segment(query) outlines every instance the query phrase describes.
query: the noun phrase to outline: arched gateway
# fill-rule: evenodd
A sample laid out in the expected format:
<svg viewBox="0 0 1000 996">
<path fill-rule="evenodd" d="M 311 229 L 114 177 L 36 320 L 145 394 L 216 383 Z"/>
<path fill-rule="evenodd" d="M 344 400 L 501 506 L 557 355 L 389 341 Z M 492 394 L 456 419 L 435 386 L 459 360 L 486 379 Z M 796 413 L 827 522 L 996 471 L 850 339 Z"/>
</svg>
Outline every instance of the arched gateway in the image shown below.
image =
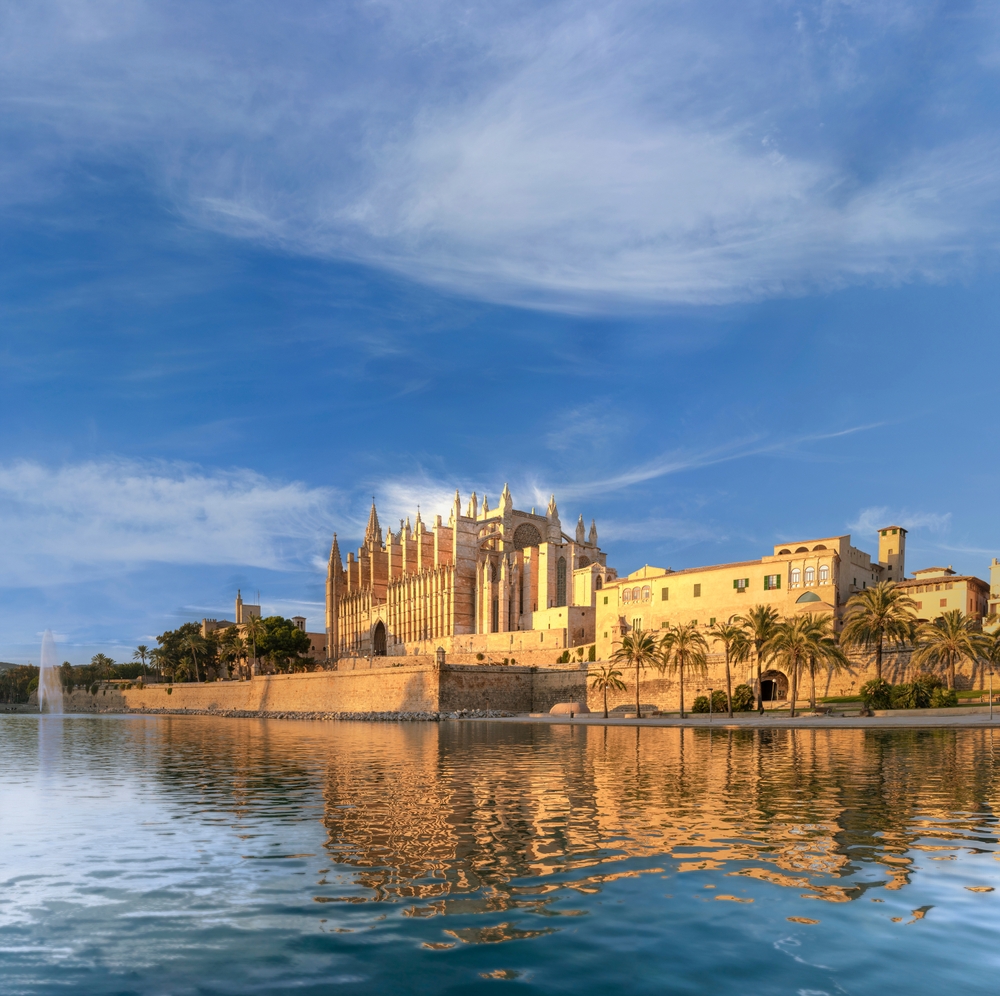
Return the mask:
<svg viewBox="0 0 1000 996">
<path fill-rule="evenodd" d="M 387 656 L 387 638 L 385 625 L 380 619 L 373 628 L 372 638 L 373 656 Z"/>
</svg>

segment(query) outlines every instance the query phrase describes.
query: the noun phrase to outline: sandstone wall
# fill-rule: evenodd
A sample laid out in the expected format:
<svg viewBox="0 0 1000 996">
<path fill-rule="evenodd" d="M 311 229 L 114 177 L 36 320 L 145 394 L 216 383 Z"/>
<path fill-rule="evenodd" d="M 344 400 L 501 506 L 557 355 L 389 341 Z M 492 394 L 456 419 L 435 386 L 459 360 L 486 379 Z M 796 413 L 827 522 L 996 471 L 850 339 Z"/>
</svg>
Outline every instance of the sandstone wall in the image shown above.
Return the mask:
<svg viewBox="0 0 1000 996">
<path fill-rule="evenodd" d="M 233 710 L 259 712 L 438 712 L 438 673 L 436 668 L 424 666 L 398 668 L 261 676 L 245 682 L 233 681 L 198 684 L 151 685 L 141 689 L 135 687 L 121 693 L 129 709 L 191 709 L 221 711 Z"/>
</svg>

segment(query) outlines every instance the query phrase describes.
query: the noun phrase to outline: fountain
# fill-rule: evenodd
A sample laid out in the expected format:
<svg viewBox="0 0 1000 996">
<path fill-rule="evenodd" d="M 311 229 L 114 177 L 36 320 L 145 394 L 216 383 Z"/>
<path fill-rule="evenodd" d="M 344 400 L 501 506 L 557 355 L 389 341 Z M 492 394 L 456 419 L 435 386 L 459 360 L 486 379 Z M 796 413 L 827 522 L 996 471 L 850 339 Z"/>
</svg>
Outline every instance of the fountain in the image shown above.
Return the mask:
<svg viewBox="0 0 1000 996">
<path fill-rule="evenodd" d="M 40 661 L 38 692 L 39 712 L 54 714 L 63 714 L 63 692 L 62 688 L 55 642 L 51 630 L 46 630 L 43 637 Z"/>
</svg>

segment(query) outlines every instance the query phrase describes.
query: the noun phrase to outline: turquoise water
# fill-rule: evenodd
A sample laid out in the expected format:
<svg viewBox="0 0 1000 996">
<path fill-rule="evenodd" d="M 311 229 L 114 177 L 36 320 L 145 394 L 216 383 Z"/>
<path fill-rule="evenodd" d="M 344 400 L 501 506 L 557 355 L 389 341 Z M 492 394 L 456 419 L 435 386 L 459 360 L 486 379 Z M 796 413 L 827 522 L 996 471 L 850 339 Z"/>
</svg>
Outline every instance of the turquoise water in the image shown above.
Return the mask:
<svg viewBox="0 0 1000 996">
<path fill-rule="evenodd" d="M 997 760 L 992 731 L 723 731 L 551 726 L 496 722 L 424 724 L 305 723 L 184 717 L 56 717 L 0 716 L 0 992 L 14 993 L 459 993 L 483 991 L 762 994 L 996 992 L 1000 986 L 1000 866 L 996 832 Z"/>
</svg>

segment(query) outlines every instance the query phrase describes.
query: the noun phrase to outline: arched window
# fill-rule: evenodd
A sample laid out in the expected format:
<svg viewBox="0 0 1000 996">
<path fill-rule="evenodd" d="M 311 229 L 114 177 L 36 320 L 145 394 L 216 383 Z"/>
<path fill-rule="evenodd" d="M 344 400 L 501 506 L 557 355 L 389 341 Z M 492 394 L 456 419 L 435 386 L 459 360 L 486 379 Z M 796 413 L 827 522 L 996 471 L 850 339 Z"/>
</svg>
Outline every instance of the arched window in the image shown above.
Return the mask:
<svg viewBox="0 0 1000 996">
<path fill-rule="evenodd" d="M 790 583 L 790 587 L 799 587 L 801 584 L 801 570 L 798 568 L 793 568 L 790 573 L 791 578 Z"/>
<path fill-rule="evenodd" d="M 631 589 L 625 588 L 622 593 L 622 598 L 623 602 L 631 602 Z"/>
<path fill-rule="evenodd" d="M 597 575 L 595 579 L 595 590 L 602 590 L 602 579 L 600 575 Z"/>
<path fill-rule="evenodd" d="M 587 556 L 581 556 L 579 559 L 578 567 L 583 568 L 589 566 L 591 562 Z"/>
<path fill-rule="evenodd" d="M 819 580 L 821 584 L 825 584 L 829 582 L 829 565 L 821 565 L 819 569 Z"/>
<path fill-rule="evenodd" d="M 812 565 L 805 569 L 805 585 L 815 585 L 815 569 Z"/>
<path fill-rule="evenodd" d="M 651 590 L 650 586 L 643 586 L 641 593 L 641 597 L 642 601 L 650 601 L 651 597 Z"/>
<path fill-rule="evenodd" d="M 780 550 L 779 551 L 779 555 L 786 555 L 790 554 L 791 551 L 788 549 L 782 549 Z"/>
<path fill-rule="evenodd" d="M 560 557 L 557 563 L 557 591 L 556 606 L 565 606 L 567 602 L 566 594 L 567 570 L 565 557 Z"/>
<path fill-rule="evenodd" d="M 640 601 L 640 587 L 636 587 L 632 589 L 632 597 L 633 601 Z"/>
</svg>

